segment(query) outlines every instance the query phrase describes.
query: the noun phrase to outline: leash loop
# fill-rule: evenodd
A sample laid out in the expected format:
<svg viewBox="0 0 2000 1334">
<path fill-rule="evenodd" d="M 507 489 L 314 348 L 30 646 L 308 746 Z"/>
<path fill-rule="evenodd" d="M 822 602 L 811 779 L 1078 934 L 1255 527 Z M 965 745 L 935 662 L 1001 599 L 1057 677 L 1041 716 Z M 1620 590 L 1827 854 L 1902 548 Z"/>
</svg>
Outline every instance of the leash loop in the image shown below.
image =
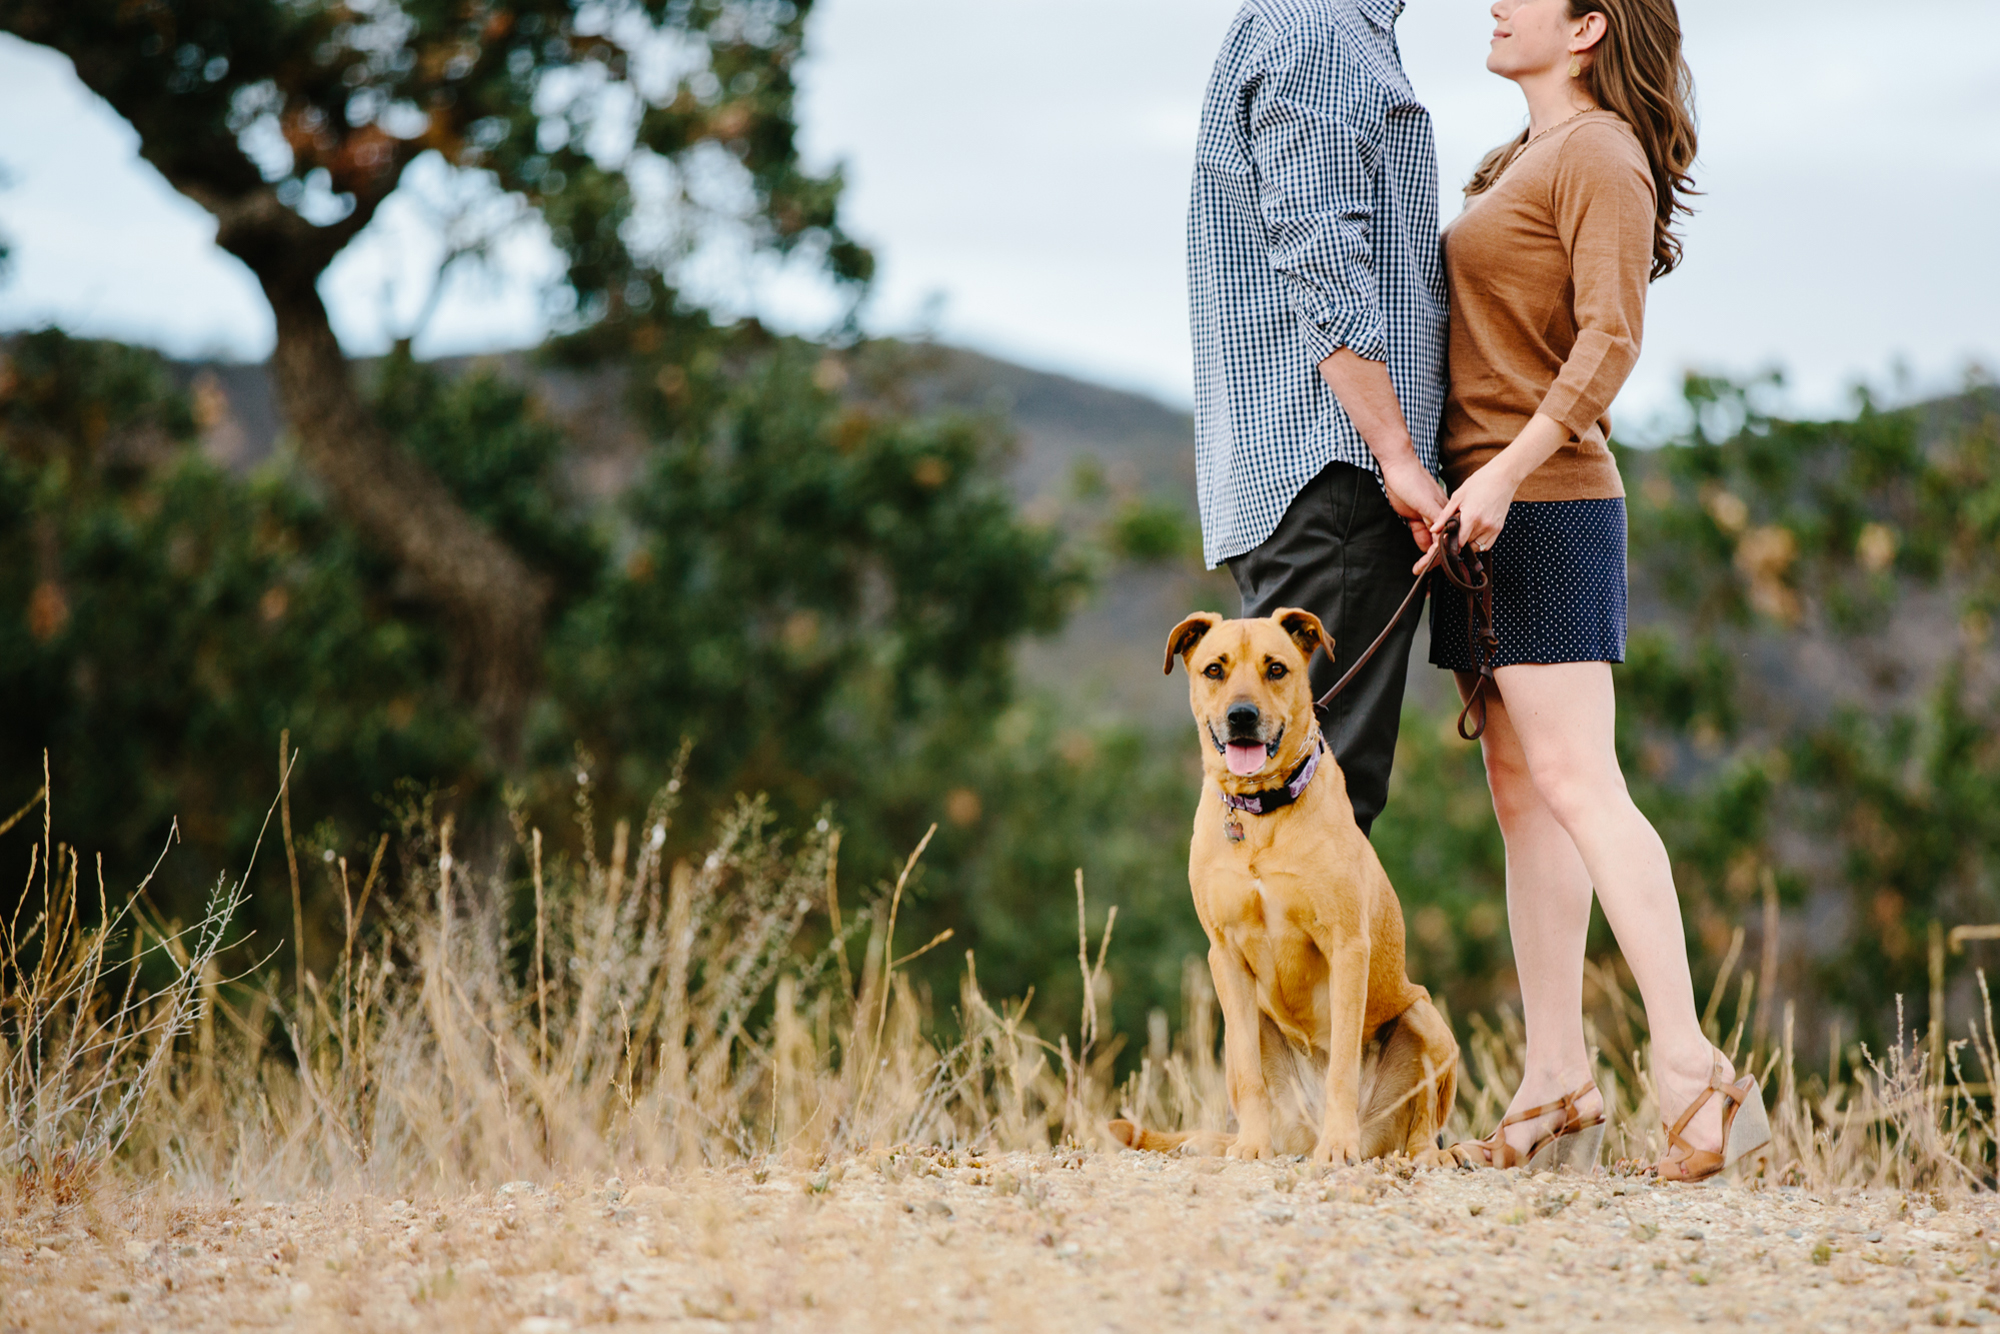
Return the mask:
<svg viewBox="0 0 2000 1334">
<path fill-rule="evenodd" d="M 1488 724 L 1487 688 L 1494 680 L 1493 663 L 1500 648 L 1493 621 L 1493 577 L 1489 554 L 1464 546 L 1460 541 L 1458 516 L 1453 515 L 1426 555 L 1412 587 L 1377 638 L 1314 705 L 1323 725 L 1332 701 L 1345 690 L 1362 668 L 1370 661 L 1413 604 L 1432 574 L 1441 568 L 1446 579 L 1465 594 L 1475 674 L 1479 677 L 1457 720 L 1457 732 L 1463 740 L 1478 741 Z M 1476 705 L 1477 720 L 1467 729 Z"/>
</svg>

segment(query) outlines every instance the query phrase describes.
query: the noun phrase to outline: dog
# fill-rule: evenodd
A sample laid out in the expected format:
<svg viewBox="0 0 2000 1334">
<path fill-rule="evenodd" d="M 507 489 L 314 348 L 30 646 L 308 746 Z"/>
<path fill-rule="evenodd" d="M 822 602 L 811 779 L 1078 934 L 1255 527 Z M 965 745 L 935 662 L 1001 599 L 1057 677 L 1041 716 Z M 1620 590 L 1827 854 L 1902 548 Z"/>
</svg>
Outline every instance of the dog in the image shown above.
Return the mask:
<svg viewBox="0 0 2000 1334">
<path fill-rule="evenodd" d="M 1317 616 L 1285 608 L 1269 618 L 1226 620 L 1213 613 L 1194 613 L 1175 627 L 1167 642 L 1165 673 L 1183 661 L 1204 761 L 1204 781 L 1191 843 L 1189 877 L 1195 908 L 1210 944 L 1208 959 L 1224 1023 L 1225 1075 L 1237 1129 L 1233 1136 L 1166 1134 L 1121 1120 L 1110 1123 L 1113 1136 L 1132 1149 L 1166 1151 L 1189 1144 L 1244 1160 L 1309 1152 L 1317 1164 L 1339 1164 L 1400 1154 L 1434 1166 L 1448 1161 L 1437 1140 L 1455 1097 L 1459 1046 L 1426 989 L 1407 980 L 1402 907 L 1376 854 L 1356 823 L 1338 763 L 1321 742 L 1307 668 L 1315 649 L 1334 650 Z"/>
</svg>

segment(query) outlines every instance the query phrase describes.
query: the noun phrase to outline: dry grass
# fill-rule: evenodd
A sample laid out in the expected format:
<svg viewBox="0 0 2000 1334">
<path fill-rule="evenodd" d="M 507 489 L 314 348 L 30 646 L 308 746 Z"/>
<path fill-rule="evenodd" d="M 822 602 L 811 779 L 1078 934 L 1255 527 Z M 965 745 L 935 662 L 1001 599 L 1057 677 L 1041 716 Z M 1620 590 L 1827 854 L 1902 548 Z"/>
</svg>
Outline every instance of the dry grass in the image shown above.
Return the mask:
<svg viewBox="0 0 2000 1334">
<path fill-rule="evenodd" d="M 1101 1127 L 1118 1114 L 1161 1128 L 1225 1128 L 1228 1116 L 1206 967 L 1190 962 L 1180 1025 L 1154 1015 L 1132 1073 L 1118 1079 L 1098 999 L 1116 915 L 1096 942 L 1083 933 L 1083 882 L 1075 884 L 1085 1008 L 1073 1032 L 1038 1028 L 1026 1003 L 985 996 L 970 955 L 949 1025 L 927 1010 L 904 971 L 914 957 L 949 940 L 899 941 L 896 920 L 921 844 L 896 879 L 844 904 L 838 833 L 825 822 L 787 840 L 758 801 L 741 802 L 699 861 L 662 861 L 679 785 L 668 785 L 636 828 L 621 820 L 601 839 L 583 778 L 571 855 L 523 824 L 505 868 L 466 865 L 448 820 L 420 820 L 385 877 L 386 839 L 365 871 L 334 858 L 323 865 L 344 906 L 343 948 L 325 980 L 307 972 L 293 993 L 224 979 L 216 965 L 243 885 L 219 886 L 202 921 L 184 929 L 159 918 L 140 890 L 121 905 L 84 893 L 80 856 L 55 842 L 45 809 L 28 922 L 8 928 L 0 994 L 0 1154 L 15 1221 L 0 1257 L 40 1257 L 46 1288 L 70 1239 L 123 1265 L 124 1283 L 173 1285 L 182 1259 L 237 1249 L 256 1200 L 321 1218 L 329 1264 L 358 1264 L 337 1223 L 402 1198 L 426 1218 L 496 1217 L 527 1200 L 575 1200 L 588 1182 L 590 1216 L 618 1220 L 620 1182 L 674 1183 L 653 1197 L 683 1221 L 778 1182 L 786 1201 L 853 1196 L 854 1173 L 895 1185 L 926 1161 L 984 1189 L 1009 1176 L 993 1208 L 1041 1217 L 1030 1182 L 1051 1163 L 1100 1166 L 1143 1196 L 1169 1173 L 1198 1196 L 1208 1168 L 1109 1152 Z M 1960 1208 L 1993 1174 L 1995 1039 L 1990 1010 L 1962 1041 L 1933 1030 L 1878 1057 L 1862 1050 L 1802 1077 L 1788 1009 L 1775 1016 L 1733 954 L 1707 1009 L 1717 1040 L 1770 1088 L 1777 1140 L 1768 1172 L 1731 1191 L 1805 1192 L 1822 1210 Z M 1645 1160 L 1658 1148 L 1640 1013 L 1612 972 L 1593 972 L 1591 996 L 1617 1156 Z M 1454 1134 L 1484 1131 L 1508 1096 L 1521 1044 L 1514 1020 L 1473 1020 Z M 1402 1177 L 1373 1166 L 1323 1178 L 1281 1163 L 1229 1178 L 1266 1193 L 1286 1173 L 1337 1204 Z M 1451 1208 L 1465 1190 L 1525 1190 L 1510 1173 L 1462 1190 L 1449 1175 L 1397 1189 L 1422 1211 Z M 480 1290 L 525 1320 L 537 1303 L 495 1278 Z M 281 1243 L 251 1267 L 274 1283 L 294 1272 Z M 1170 1245 L 1176 1224 L 1163 1213 L 1155 1246 Z M 1590 1189 L 1641 1190 L 1613 1175 Z M 285 1307 L 294 1290 L 280 1283 L 266 1294 Z M 1962 1070 L 1970 1047 L 1981 1083 Z"/>
</svg>

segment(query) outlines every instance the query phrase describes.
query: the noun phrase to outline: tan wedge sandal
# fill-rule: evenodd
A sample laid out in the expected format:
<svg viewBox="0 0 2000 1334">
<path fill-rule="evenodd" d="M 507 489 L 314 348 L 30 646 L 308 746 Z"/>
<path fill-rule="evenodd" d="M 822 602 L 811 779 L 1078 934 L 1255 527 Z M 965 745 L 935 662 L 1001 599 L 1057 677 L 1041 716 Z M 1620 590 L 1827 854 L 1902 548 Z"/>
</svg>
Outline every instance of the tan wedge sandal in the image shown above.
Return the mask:
<svg viewBox="0 0 2000 1334">
<path fill-rule="evenodd" d="M 1577 1105 L 1585 1095 L 1597 1090 L 1591 1082 L 1553 1102 L 1504 1117 L 1494 1132 L 1484 1139 L 1458 1143 L 1449 1152 L 1462 1166 L 1503 1168 L 1526 1167 L 1531 1170 L 1564 1169 L 1588 1173 L 1597 1165 L 1606 1122 L 1601 1110 L 1585 1120 Z M 1526 1151 L 1517 1149 L 1505 1138 L 1507 1128 L 1560 1111 L 1564 1115 L 1556 1127 L 1532 1143 Z"/>
<path fill-rule="evenodd" d="M 1720 1079 L 1720 1060 L 1712 1068 L 1710 1082 L 1670 1127 L 1663 1123 L 1668 1147 L 1653 1169 L 1661 1182 L 1698 1182 L 1708 1179 L 1769 1147 L 1771 1130 L 1757 1079 L 1746 1075 L 1731 1084 Z M 1681 1137 L 1690 1122 L 1716 1093 L 1723 1097 L 1721 1152 L 1697 1148 Z"/>
</svg>

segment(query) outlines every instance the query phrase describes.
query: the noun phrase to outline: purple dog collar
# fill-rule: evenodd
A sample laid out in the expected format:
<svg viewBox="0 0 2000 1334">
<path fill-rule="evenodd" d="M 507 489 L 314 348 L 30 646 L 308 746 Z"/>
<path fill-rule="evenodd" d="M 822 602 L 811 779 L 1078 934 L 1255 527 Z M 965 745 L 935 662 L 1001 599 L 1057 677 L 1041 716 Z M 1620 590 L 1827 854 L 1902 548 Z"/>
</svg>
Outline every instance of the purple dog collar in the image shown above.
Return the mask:
<svg viewBox="0 0 2000 1334">
<path fill-rule="evenodd" d="M 1221 794 L 1225 806 L 1231 809 L 1257 815 L 1269 814 L 1297 802 L 1310 784 L 1317 772 L 1324 749 L 1324 739 L 1318 739 L 1307 759 L 1297 768 L 1285 786 L 1243 795 L 1225 792 Z"/>
</svg>

